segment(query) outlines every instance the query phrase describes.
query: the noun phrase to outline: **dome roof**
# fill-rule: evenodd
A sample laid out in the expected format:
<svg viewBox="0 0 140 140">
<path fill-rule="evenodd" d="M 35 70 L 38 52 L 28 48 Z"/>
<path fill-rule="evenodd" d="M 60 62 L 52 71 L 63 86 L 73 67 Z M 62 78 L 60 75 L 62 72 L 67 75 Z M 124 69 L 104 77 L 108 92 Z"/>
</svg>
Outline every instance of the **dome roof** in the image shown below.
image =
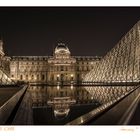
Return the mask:
<svg viewBox="0 0 140 140">
<path fill-rule="evenodd" d="M 58 43 L 57 48 L 58 50 L 58 48 L 61 49 L 67 49 L 66 45 L 63 43 Z"/>
<path fill-rule="evenodd" d="M 70 52 L 67 46 L 63 43 L 58 43 L 58 44 L 55 49 L 55 54 L 58 53 L 66 53 L 70 54 Z"/>
</svg>

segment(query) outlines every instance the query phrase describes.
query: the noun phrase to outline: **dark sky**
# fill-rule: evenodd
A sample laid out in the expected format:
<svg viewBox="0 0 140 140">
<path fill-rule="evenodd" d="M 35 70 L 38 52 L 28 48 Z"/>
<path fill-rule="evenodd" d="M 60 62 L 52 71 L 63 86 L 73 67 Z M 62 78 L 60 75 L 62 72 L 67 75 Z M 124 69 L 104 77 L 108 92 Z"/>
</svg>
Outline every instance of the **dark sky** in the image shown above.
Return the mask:
<svg viewBox="0 0 140 140">
<path fill-rule="evenodd" d="M 4 49 L 8 55 L 12 56 L 13 55 L 51 55 L 55 46 L 57 42 L 61 40 L 67 44 L 73 56 L 74 55 L 97 55 L 101 56 L 106 54 L 121 38 L 140 18 L 140 7 L 120 7 L 122 8 L 116 7 L 56 7 L 27 7 L 29 8 L 21 7 L 16 7 L 18 8 L 12 7 L 7 8 L 2 6 L 0 9 L 0 33 L 4 41 Z"/>
</svg>

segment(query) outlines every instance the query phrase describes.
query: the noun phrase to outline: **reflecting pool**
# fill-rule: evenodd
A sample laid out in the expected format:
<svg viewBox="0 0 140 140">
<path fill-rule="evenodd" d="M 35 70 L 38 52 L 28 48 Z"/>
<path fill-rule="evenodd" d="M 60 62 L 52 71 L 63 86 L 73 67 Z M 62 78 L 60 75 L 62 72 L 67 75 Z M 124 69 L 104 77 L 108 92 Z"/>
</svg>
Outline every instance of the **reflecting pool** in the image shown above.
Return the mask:
<svg viewBox="0 0 140 140">
<path fill-rule="evenodd" d="M 104 104 L 119 97 L 123 95 L 134 87 L 126 86 L 96 86 L 92 87 L 88 86 L 84 87 L 85 86 L 76 86 L 78 87 L 72 86 L 61 86 L 63 87 L 57 86 L 30 86 L 28 89 L 28 93 L 32 94 L 31 95 L 31 98 L 33 114 L 33 118 L 34 124 L 45 125 L 50 125 L 65 124 L 91 111 L 103 104 Z"/>
</svg>

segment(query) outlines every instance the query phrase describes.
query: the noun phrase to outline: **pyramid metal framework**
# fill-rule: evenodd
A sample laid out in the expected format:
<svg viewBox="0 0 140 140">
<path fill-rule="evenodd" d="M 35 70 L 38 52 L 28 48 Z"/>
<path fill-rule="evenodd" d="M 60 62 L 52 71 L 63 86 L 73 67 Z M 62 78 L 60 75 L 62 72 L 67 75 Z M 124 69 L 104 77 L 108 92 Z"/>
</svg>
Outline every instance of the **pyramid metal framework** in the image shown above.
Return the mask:
<svg viewBox="0 0 140 140">
<path fill-rule="evenodd" d="M 92 70 L 85 76 L 83 81 L 86 82 L 140 82 L 140 22 L 139 20 L 133 27 L 117 44 L 114 48 L 105 55 L 100 62 L 96 64 Z"/>
<path fill-rule="evenodd" d="M 0 85 L 10 85 L 15 83 L 13 82 L 15 81 L 11 80 L 12 79 L 8 77 L 7 74 L 5 74 L 1 69 L 0 71 Z"/>
<path fill-rule="evenodd" d="M 3 42 L 4 41 L 0 40 L 0 86 L 3 85 L 9 85 L 14 84 L 14 81 L 10 78 L 6 72 L 5 65 L 7 65 L 7 63 L 4 63 L 8 60 L 6 59 L 10 59 L 6 56 L 5 55 L 3 48 Z"/>
</svg>

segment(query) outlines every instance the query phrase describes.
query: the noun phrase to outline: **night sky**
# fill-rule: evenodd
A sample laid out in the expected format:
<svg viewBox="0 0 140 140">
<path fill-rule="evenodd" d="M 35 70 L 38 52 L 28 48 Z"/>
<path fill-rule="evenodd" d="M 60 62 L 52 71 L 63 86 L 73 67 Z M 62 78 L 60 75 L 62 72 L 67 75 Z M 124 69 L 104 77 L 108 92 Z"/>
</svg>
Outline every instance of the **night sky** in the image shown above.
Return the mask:
<svg viewBox="0 0 140 140">
<path fill-rule="evenodd" d="M 52 55 L 54 49 L 57 43 L 61 41 L 65 42 L 68 46 L 70 50 L 72 55 L 89 55 L 96 56 L 94 55 L 102 56 L 106 54 L 121 38 L 121 37 L 127 33 L 130 29 L 140 18 L 140 7 L 119 8 L 111 7 L 49 7 L 27 7 L 29 8 L 21 7 L 6 7 L 0 7 L 0 35 L 4 42 L 4 49 L 7 55 L 11 56 L 16 55 L 22 56 L 31 55 L 35 56 Z"/>
</svg>

